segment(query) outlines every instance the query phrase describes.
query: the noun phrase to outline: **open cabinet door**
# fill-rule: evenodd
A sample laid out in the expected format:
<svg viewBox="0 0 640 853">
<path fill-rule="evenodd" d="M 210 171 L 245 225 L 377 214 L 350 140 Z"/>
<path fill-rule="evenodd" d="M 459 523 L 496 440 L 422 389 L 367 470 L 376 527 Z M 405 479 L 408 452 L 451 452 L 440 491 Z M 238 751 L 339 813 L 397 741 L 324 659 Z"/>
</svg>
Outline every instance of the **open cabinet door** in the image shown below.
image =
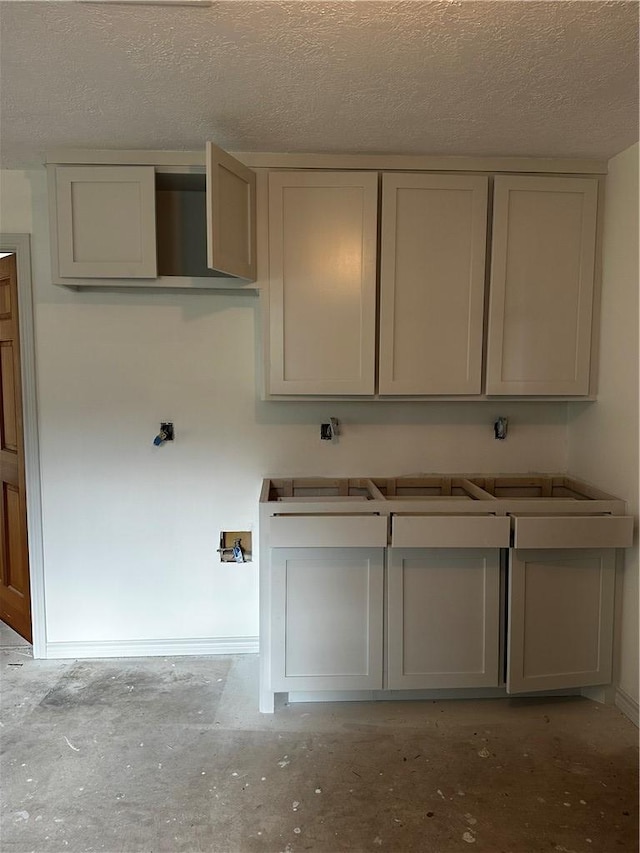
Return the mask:
<svg viewBox="0 0 640 853">
<path fill-rule="evenodd" d="M 608 684 L 611 680 L 614 606 L 615 548 L 589 549 L 567 549 L 553 550 L 512 549 L 510 553 L 507 664 L 507 693 L 514 694 Z"/>
<path fill-rule="evenodd" d="M 213 143 L 208 142 L 206 146 L 207 251 L 207 267 L 223 273 L 249 281 L 256 281 L 256 203 L 255 198 L 256 184 L 255 173 Z"/>
</svg>

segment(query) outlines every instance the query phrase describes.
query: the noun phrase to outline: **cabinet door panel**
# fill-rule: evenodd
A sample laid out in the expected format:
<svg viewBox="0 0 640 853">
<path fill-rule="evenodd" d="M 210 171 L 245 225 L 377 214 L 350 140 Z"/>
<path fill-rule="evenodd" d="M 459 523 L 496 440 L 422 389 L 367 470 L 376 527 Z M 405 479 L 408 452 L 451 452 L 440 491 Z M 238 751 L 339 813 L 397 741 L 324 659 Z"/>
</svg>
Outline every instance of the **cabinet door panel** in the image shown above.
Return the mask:
<svg viewBox="0 0 640 853">
<path fill-rule="evenodd" d="M 459 548 L 466 547 L 475 548 L 508 547 L 510 540 L 510 521 L 509 517 L 485 516 L 449 516 L 424 514 L 419 516 L 405 515 L 392 516 L 391 545 L 397 547 Z"/>
<path fill-rule="evenodd" d="M 523 516 L 514 518 L 514 544 L 517 549 L 568 548 L 578 548 L 631 547 L 633 542 L 634 516 L 620 516 L 604 515 L 602 516 Z"/>
<path fill-rule="evenodd" d="M 518 177 L 499 176 L 495 178 L 493 238 L 489 320 L 487 394 L 552 395 L 585 395 L 589 393 L 589 379 L 596 229 L 597 179 L 524 176 Z"/>
<path fill-rule="evenodd" d="M 606 684 L 611 680 L 615 560 L 615 549 L 535 550 L 516 550 L 510 552 L 509 582 L 507 688 L 509 693 L 528 692 Z"/>
<path fill-rule="evenodd" d="M 272 595 L 272 689 L 276 691 L 378 689 L 382 688 L 383 618 L 383 580 L 384 548 L 355 548 L 276 548 L 271 551 Z"/>
<path fill-rule="evenodd" d="M 499 603 L 500 577 L 498 549 L 393 549 L 389 551 L 388 588 L 388 688 L 394 689 L 445 688 L 497 686 L 499 682 Z"/>
<path fill-rule="evenodd" d="M 373 394 L 375 377 L 376 254 L 377 228 L 377 175 L 365 173 L 320 173 L 283 172 L 269 174 L 269 280 L 270 351 L 269 390 L 271 394 Z"/>
<path fill-rule="evenodd" d="M 207 261 L 209 268 L 250 281 L 256 281 L 256 182 L 255 173 L 223 150 L 208 141 L 206 148 L 207 204 Z"/>
<path fill-rule="evenodd" d="M 307 516 L 301 515 L 270 518 L 269 534 L 272 547 L 323 547 L 327 546 L 340 547 L 386 547 L 388 522 L 386 516 L 332 516 L 323 514 L 316 516 Z"/>
<path fill-rule="evenodd" d="M 484 301 L 488 178 L 481 176 L 385 174 L 383 178 L 382 217 L 379 390 L 381 394 L 475 394 L 481 391 L 482 345 Z"/>
<path fill-rule="evenodd" d="M 155 278 L 156 273 L 155 174 L 152 166 L 104 166 L 57 166 L 55 170 L 55 217 L 57 224 L 58 273 L 60 277 L 111 278 Z"/>
</svg>

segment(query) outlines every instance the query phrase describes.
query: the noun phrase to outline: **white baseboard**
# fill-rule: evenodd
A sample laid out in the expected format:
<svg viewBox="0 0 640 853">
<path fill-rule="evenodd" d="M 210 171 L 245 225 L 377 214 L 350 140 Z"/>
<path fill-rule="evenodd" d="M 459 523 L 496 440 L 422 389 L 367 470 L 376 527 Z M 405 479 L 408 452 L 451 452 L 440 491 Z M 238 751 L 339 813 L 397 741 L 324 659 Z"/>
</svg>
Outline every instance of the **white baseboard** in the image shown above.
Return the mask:
<svg viewBox="0 0 640 853">
<path fill-rule="evenodd" d="M 638 727 L 640 722 L 639 703 L 620 688 L 618 687 L 616 691 L 615 700 L 615 704 L 622 713 Z"/>
<path fill-rule="evenodd" d="M 159 656 L 186 656 L 257 653 L 259 649 L 259 637 L 224 637 L 222 638 L 147 640 L 94 641 L 50 642 L 46 644 L 45 659 L 67 659 L 136 657 Z"/>
<path fill-rule="evenodd" d="M 427 701 L 457 699 L 490 699 L 507 698 L 514 701 L 530 698 L 547 698 L 557 696 L 576 696 L 581 694 L 578 688 L 569 688 L 562 690 L 546 691 L 542 693 L 507 694 L 506 688 L 502 687 L 494 688 L 448 688 L 404 690 L 339 691 L 326 691 L 288 692 L 288 703 L 368 701 L 403 701 L 410 700 Z"/>
</svg>

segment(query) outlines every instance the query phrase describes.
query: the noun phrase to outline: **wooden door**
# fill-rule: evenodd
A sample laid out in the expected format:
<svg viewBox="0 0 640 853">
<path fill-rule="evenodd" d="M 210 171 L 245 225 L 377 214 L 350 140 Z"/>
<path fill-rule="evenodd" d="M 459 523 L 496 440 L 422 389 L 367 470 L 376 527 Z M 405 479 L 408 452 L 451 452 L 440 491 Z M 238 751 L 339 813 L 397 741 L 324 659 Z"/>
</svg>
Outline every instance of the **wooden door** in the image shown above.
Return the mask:
<svg viewBox="0 0 640 853">
<path fill-rule="evenodd" d="M 155 278 L 157 274 L 156 248 L 155 171 L 152 166 L 52 166 L 51 194 L 52 252 L 54 275 L 61 279 L 72 278 Z"/>
<path fill-rule="evenodd" d="M 256 177 L 253 171 L 211 142 L 206 143 L 206 200 L 207 222 L 207 258 L 208 268 L 249 281 L 256 281 Z"/>
<path fill-rule="evenodd" d="M 511 694 L 607 684 L 611 681 L 614 607 L 615 549 L 576 549 L 552 550 L 514 549 L 510 551 L 507 662 L 507 691 Z"/>
<path fill-rule="evenodd" d="M 11 255 L 0 260 L 0 535 L 0 618 L 25 638 L 31 642 L 31 627 L 24 454 L 18 312 L 16 256 Z"/>
<path fill-rule="evenodd" d="M 495 178 L 487 366 L 487 394 L 506 395 L 588 395 L 589 389 L 596 237 L 597 179 L 529 176 L 499 176 Z"/>
<path fill-rule="evenodd" d="M 419 395 L 480 394 L 481 388 L 488 180 L 485 176 L 416 174 L 383 174 L 381 251 L 379 392 L 391 395 Z"/>
<path fill-rule="evenodd" d="M 297 548 L 274 548 L 271 552 L 272 592 L 272 689 L 276 691 L 361 690 L 381 689 L 383 685 L 383 594 L 384 548 L 322 548 L 301 547 Z"/>
<path fill-rule="evenodd" d="M 376 173 L 356 172 L 272 172 L 269 176 L 269 360 L 268 389 L 271 394 L 308 395 L 373 395 L 375 388 L 377 196 L 378 179 Z"/>
<path fill-rule="evenodd" d="M 500 582 L 499 548 L 391 548 L 389 552 L 387 630 L 388 660 L 387 687 L 391 689 L 490 687 L 499 686 Z"/>
</svg>

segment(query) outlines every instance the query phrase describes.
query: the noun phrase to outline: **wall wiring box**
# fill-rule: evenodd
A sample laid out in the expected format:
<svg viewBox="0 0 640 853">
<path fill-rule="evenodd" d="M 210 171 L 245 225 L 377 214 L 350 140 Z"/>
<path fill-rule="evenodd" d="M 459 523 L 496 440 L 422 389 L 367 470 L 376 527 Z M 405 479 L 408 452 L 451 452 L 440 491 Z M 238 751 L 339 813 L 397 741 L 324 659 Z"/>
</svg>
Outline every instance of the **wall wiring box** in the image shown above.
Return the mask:
<svg viewBox="0 0 640 853">
<path fill-rule="evenodd" d="M 252 562 L 252 535 L 250 531 L 221 531 L 218 551 L 221 562 Z"/>
</svg>

